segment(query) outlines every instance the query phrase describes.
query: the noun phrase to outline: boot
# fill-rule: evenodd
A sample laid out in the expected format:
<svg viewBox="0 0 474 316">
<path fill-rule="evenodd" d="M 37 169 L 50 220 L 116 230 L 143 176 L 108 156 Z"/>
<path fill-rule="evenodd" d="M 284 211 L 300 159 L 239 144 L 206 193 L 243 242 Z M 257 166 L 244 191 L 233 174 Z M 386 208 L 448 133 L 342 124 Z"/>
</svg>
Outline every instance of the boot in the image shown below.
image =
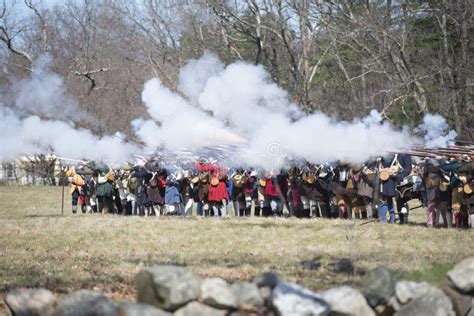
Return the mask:
<svg viewBox="0 0 474 316">
<path fill-rule="evenodd" d="M 245 214 L 243 214 L 247 217 L 250 216 L 251 212 L 251 207 L 247 207 L 246 209 L 245 207 Z"/>
<path fill-rule="evenodd" d="M 73 205 L 72 208 L 72 213 L 75 214 L 77 213 L 77 205 Z"/>
<path fill-rule="evenodd" d="M 339 205 L 338 207 L 339 219 L 344 219 L 345 207 L 344 205 Z"/>
<path fill-rule="evenodd" d="M 255 206 L 254 212 L 254 216 L 260 217 L 258 216 L 260 216 L 260 212 L 261 210 L 260 206 Z"/>
</svg>

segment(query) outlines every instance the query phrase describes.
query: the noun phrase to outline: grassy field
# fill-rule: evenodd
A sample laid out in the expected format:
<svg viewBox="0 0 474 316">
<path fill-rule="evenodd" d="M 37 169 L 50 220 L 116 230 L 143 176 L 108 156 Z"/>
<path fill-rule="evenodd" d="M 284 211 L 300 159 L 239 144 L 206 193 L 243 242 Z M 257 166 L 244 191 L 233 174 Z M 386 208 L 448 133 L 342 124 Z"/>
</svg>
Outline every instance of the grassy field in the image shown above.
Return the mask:
<svg viewBox="0 0 474 316">
<path fill-rule="evenodd" d="M 474 255 L 474 233 L 467 231 L 423 228 L 424 210 L 420 208 L 411 215 L 412 226 L 370 224 L 360 225 L 363 221 L 323 220 L 317 219 L 305 220 L 282 218 L 229 218 L 225 219 L 203 218 L 177 218 L 163 217 L 143 218 L 90 214 L 73 215 L 70 211 L 70 198 L 66 191 L 65 216 L 61 215 L 61 187 L 0 187 L 0 300 L 7 290 L 19 287 L 45 287 L 61 294 L 84 288 L 99 290 L 116 299 L 134 298 L 134 277 L 141 268 L 156 264 L 171 264 L 182 265 L 204 277 L 220 276 L 228 280 L 249 280 L 260 273 L 271 270 L 288 280 L 299 283 L 314 290 L 345 284 L 357 286 L 364 272 L 378 265 L 386 265 L 397 273 L 401 278 L 428 281 L 435 284 L 441 283 L 447 271 L 461 259 Z M 0 304 L 0 313 L 7 308 Z"/>
</svg>

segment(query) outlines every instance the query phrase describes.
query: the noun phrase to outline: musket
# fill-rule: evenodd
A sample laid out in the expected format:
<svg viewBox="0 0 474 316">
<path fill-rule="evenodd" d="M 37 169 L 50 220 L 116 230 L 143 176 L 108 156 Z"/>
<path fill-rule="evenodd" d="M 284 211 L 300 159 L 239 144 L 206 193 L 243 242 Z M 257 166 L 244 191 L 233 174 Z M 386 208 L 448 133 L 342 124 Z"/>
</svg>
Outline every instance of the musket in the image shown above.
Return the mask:
<svg viewBox="0 0 474 316">
<path fill-rule="evenodd" d="M 457 140 L 456 140 L 455 139 L 455 143 L 465 144 L 470 145 L 474 145 L 474 141 Z"/>
<path fill-rule="evenodd" d="M 474 147 L 472 146 L 467 146 L 451 145 L 453 146 L 448 146 L 448 148 L 464 149 L 467 150 L 474 150 Z"/>
<path fill-rule="evenodd" d="M 439 149 L 421 148 L 415 148 L 412 152 L 423 153 L 427 155 L 425 156 L 431 155 L 442 156 L 459 158 L 465 155 L 472 156 L 474 156 L 474 152 L 472 151 L 455 151 L 444 148 Z"/>
<path fill-rule="evenodd" d="M 458 154 L 470 154 L 474 153 L 474 151 L 473 150 L 456 148 L 430 148 L 414 147 L 413 149 L 418 151 L 422 151 L 439 153 Z"/>
<path fill-rule="evenodd" d="M 414 151 L 387 151 L 388 153 L 395 154 L 405 154 L 418 157 L 423 157 L 436 158 L 440 155 L 436 155 L 433 153 L 424 152 Z"/>
<path fill-rule="evenodd" d="M 56 158 L 57 159 L 66 161 L 81 162 L 81 163 L 85 161 L 83 160 L 81 160 L 68 158 L 55 156 Z"/>
</svg>

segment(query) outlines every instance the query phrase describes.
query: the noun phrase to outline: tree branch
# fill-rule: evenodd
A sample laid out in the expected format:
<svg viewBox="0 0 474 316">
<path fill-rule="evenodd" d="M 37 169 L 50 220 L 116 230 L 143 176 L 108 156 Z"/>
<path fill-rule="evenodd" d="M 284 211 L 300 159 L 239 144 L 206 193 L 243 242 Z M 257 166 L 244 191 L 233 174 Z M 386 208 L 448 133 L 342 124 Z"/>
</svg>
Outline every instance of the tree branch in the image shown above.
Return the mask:
<svg viewBox="0 0 474 316">
<path fill-rule="evenodd" d="M 87 94 L 89 95 L 96 86 L 96 82 L 95 78 L 92 77 L 93 74 L 97 74 L 97 73 L 109 71 L 109 69 L 107 68 L 101 68 L 99 69 L 81 72 L 80 71 L 76 71 L 73 73 L 77 76 L 82 76 L 88 79 L 91 83 L 90 87 Z"/>
</svg>

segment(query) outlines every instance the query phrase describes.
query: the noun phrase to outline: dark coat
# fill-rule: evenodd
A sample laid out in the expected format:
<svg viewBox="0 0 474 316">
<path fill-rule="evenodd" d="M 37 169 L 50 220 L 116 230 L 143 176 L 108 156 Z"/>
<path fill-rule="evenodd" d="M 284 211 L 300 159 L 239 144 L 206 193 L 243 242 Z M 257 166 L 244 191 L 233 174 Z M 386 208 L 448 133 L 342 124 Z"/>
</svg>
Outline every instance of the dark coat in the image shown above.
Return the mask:
<svg viewBox="0 0 474 316">
<path fill-rule="evenodd" d="M 320 201 L 324 199 L 324 197 L 321 185 L 317 182 L 313 184 L 310 184 L 305 181 L 301 181 L 299 188 L 299 195 L 304 196 L 310 200 L 313 200 Z"/>
<path fill-rule="evenodd" d="M 438 200 L 439 196 L 440 190 L 439 191 L 440 178 L 439 174 L 429 172 L 425 177 L 426 196 L 427 200 L 428 203 L 435 200 Z M 429 177 L 434 184 L 434 187 L 430 188 L 431 187 L 426 186 L 426 182 Z"/>
<path fill-rule="evenodd" d="M 234 201 L 238 201 L 240 202 L 245 201 L 245 197 L 243 187 L 238 187 L 234 184 L 232 187 L 231 192 L 230 199 Z"/>
<path fill-rule="evenodd" d="M 399 154 L 397 158 L 399 163 L 403 168 L 396 177 L 391 177 L 386 181 L 382 181 L 381 185 L 381 189 L 380 191 L 381 195 L 388 197 L 397 197 L 398 193 L 396 190 L 396 186 L 401 183 L 402 180 L 411 173 L 412 167 L 411 156 L 404 154 Z M 390 156 L 390 157 L 382 159 L 382 166 L 385 168 L 389 168 L 393 161 L 394 155 Z"/>
<path fill-rule="evenodd" d="M 161 188 L 158 186 L 149 186 L 147 189 L 148 202 L 151 204 L 156 205 L 156 204 L 163 205 L 164 203 L 164 198 L 161 192 Z"/>
<path fill-rule="evenodd" d="M 112 184 L 108 181 L 106 183 L 100 184 L 97 185 L 96 194 L 99 197 L 112 197 L 113 193 L 113 188 Z"/>
<path fill-rule="evenodd" d="M 200 202 L 207 203 L 208 201 L 208 194 L 209 184 L 205 183 L 206 184 L 200 183 L 199 183 L 197 191 L 198 191 L 198 199 Z"/>
</svg>

